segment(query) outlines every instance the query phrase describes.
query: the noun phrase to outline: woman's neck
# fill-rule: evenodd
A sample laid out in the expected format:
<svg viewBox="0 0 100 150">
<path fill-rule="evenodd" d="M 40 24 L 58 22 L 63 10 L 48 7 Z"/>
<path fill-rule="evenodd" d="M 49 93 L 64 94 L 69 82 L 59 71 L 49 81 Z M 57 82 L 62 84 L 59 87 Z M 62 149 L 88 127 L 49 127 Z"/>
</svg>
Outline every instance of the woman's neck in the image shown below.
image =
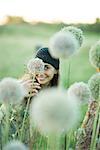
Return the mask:
<svg viewBox="0 0 100 150">
<path fill-rule="evenodd" d="M 44 85 L 41 85 L 41 89 L 45 89 L 49 87 L 50 87 L 50 83 L 48 83 Z"/>
</svg>

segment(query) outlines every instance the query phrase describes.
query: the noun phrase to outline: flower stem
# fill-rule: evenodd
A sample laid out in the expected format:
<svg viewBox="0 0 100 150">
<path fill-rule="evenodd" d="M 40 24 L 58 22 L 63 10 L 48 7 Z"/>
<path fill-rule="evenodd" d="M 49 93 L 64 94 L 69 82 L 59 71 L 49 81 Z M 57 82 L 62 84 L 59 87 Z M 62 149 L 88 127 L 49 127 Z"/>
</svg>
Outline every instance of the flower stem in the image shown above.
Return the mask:
<svg viewBox="0 0 100 150">
<path fill-rule="evenodd" d="M 60 150 L 60 145 L 59 142 L 60 144 L 59 139 L 60 141 L 59 137 L 60 138 L 58 134 L 58 136 L 53 134 L 54 135 L 49 135 L 48 138 L 48 149 L 46 150 Z"/>
<path fill-rule="evenodd" d="M 97 139 L 96 138 L 98 132 L 98 130 L 96 134 L 96 129 L 98 128 L 97 121 L 99 125 L 100 121 L 100 118 L 98 121 L 99 116 L 98 118 L 100 111 L 100 103 L 99 103 L 96 113 L 94 120 L 93 127 L 92 139 L 91 140 L 90 150 L 93 150 L 93 147 L 95 150 L 96 142 Z"/>
<path fill-rule="evenodd" d="M 60 74 L 59 87 L 64 89 L 69 88 L 70 82 L 70 72 L 71 70 L 70 61 L 66 59 L 60 59 Z M 66 147 L 68 150 L 67 142 L 66 144 L 67 135 L 65 134 L 63 141 L 64 139 L 64 149 L 66 150 Z M 70 135 L 68 139 L 69 139 L 68 142 L 68 146 L 70 143 L 71 137 L 71 133 L 68 134 Z"/>
<path fill-rule="evenodd" d="M 60 74 L 59 87 L 67 89 L 65 88 L 67 87 L 68 88 L 69 87 L 70 73 L 70 62 L 68 67 L 68 60 L 64 59 L 60 59 Z"/>
<path fill-rule="evenodd" d="M 20 140 L 23 141 L 23 139 L 24 127 L 27 114 L 29 107 L 30 102 L 30 98 L 29 96 L 28 100 L 25 111 L 23 120 L 22 125 L 20 137 Z"/>
<path fill-rule="evenodd" d="M 10 112 L 10 104 L 6 103 L 8 104 L 5 104 L 6 110 L 5 114 L 6 112 L 5 117 L 6 121 L 5 119 L 5 124 L 4 137 L 3 143 L 6 144 L 8 142 L 9 132 L 9 128 L 10 124 L 9 120 Z"/>
</svg>

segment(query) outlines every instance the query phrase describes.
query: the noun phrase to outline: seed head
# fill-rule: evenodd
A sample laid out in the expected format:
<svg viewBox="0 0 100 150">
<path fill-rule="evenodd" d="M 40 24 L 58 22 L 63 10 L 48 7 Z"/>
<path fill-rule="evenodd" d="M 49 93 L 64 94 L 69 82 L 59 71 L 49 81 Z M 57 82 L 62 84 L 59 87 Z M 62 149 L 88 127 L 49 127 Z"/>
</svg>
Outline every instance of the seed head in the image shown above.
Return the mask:
<svg viewBox="0 0 100 150">
<path fill-rule="evenodd" d="M 93 67 L 98 68 L 100 69 L 100 41 L 99 41 L 93 46 L 92 47 L 89 52 L 89 57 L 90 63 L 91 63 Z"/>
<path fill-rule="evenodd" d="M 90 90 L 92 94 L 92 97 L 96 100 L 100 100 L 100 73 L 98 73 L 94 74 L 89 80 L 88 83 Z"/>
<path fill-rule="evenodd" d="M 91 95 L 90 90 L 87 84 L 83 82 L 77 82 L 73 84 L 69 87 L 68 91 L 68 95 L 73 96 L 73 95 L 76 96 L 79 101 L 79 102 L 83 103 L 87 103 L 90 99 Z"/>
<path fill-rule="evenodd" d="M 78 118 L 79 117 L 77 103 L 74 97 L 69 98 L 68 96 L 67 98 L 67 93 L 64 91 L 56 89 L 50 89 L 42 92 L 35 98 L 32 104 L 30 113 L 34 123 L 37 127 L 43 134 L 52 133 L 59 133 L 65 132 L 72 128 L 76 125 Z"/>
<path fill-rule="evenodd" d="M 78 48 L 78 43 L 76 39 L 73 35 L 72 33 L 68 32 L 59 32 L 55 34 L 50 40 L 50 44 L 49 48 L 50 47 L 49 49 L 52 56 L 56 58 L 67 58 L 74 54 Z"/>
<path fill-rule="evenodd" d="M 77 40 L 79 44 L 79 46 L 80 48 L 83 43 L 84 38 L 82 30 L 76 27 L 72 26 L 67 26 L 69 27 L 64 27 L 61 31 L 65 32 L 69 32 L 68 31 L 72 33 L 75 37 Z"/>
<path fill-rule="evenodd" d="M 34 59 L 30 59 L 27 65 L 27 68 L 30 73 L 36 73 L 34 74 L 40 73 L 44 71 L 44 64 L 42 60 L 38 58 L 32 58 Z"/>
<path fill-rule="evenodd" d="M 8 78 L 1 79 L 3 80 L 0 82 L 0 101 L 6 103 L 17 103 L 21 101 L 21 99 L 22 101 L 26 93 L 24 87 L 20 84 L 18 80 L 13 78 L 8 77 Z"/>
</svg>

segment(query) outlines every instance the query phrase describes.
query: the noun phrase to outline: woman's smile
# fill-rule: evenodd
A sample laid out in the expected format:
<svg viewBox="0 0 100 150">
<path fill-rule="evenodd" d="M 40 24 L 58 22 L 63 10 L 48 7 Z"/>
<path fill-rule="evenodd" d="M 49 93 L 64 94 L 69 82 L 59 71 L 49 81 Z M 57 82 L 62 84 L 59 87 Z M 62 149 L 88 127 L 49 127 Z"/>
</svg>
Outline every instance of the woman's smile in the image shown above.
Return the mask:
<svg viewBox="0 0 100 150">
<path fill-rule="evenodd" d="M 41 75 L 36 78 L 41 81 L 42 81 L 46 79 L 46 76 L 42 75 L 41 77 Z"/>
<path fill-rule="evenodd" d="M 40 75 L 36 76 L 36 78 L 40 84 L 44 84 L 49 81 L 48 79 L 49 77 L 44 74 L 45 75 Z"/>
</svg>

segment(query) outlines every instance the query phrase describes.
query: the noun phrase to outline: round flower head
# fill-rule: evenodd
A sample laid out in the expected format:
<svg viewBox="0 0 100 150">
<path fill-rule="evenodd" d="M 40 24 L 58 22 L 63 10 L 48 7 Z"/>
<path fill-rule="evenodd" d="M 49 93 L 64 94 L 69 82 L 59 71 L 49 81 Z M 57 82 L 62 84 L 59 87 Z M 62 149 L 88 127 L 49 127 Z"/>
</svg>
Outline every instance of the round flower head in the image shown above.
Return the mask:
<svg viewBox="0 0 100 150">
<path fill-rule="evenodd" d="M 89 79 L 88 84 L 92 94 L 92 97 L 96 100 L 98 100 L 99 99 L 100 101 L 100 73 L 97 73 L 95 74 Z"/>
<path fill-rule="evenodd" d="M 69 27 L 64 27 L 61 31 L 65 32 L 69 32 L 68 31 L 72 33 L 75 37 L 77 40 L 79 44 L 79 46 L 80 48 L 83 42 L 83 38 L 84 39 L 82 30 L 73 26 L 67 26 Z"/>
<path fill-rule="evenodd" d="M 89 87 L 88 86 L 88 85 L 83 82 L 77 82 L 79 83 L 75 83 L 70 86 L 67 92 L 68 92 L 68 95 L 73 96 L 73 95 L 76 96 L 79 101 L 79 102 L 83 103 L 87 103 L 90 99 L 91 96 Z"/>
<path fill-rule="evenodd" d="M 76 39 L 75 38 L 72 33 L 68 32 L 67 33 L 63 32 L 59 32 L 55 34 L 50 40 L 50 46 L 49 44 L 50 49 L 49 49 L 52 56 L 56 58 L 66 58 L 70 56 L 74 53 L 75 53 L 78 48 L 78 43 Z"/>
<path fill-rule="evenodd" d="M 99 41 L 90 49 L 89 54 L 89 58 L 90 62 L 95 68 L 99 68 L 100 70 L 100 41 Z"/>
<path fill-rule="evenodd" d="M 0 101 L 4 102 L 5 103 L 17 103 L 21 101 L 24 97 L 26 93 L 25 89 L 24 88 L 19 82 L 17 79 L 11 78 L 7 77 L 9 78 L 4 78 L 0 83 Z"/>
<path fill-rule="evenodd" d="M 19 141 L 11 141 L 13 142 L 9 142 L 3 149 L 4 150 L 28 150 L 24 144 Z"/>
<path fill-rule="evenodd" d="M 42 60 L 38 58 L 32 58 L 34 59 L 30 59 L 27 65 L 27 68 L 30 73 L 36 73 L 34 74 L 40 73 L 44 71 L 44 64 Z"/>
<path fill-rule="evenodd" d="M 31 115 L 31 119 L 33 119 L 34 123 L 37 127 L 43 134 L 56 133 L 56 134 L 59 133 L 59 134 L 63 132 L 67 131 L 73 127 L 77 122 L 77 120 L 79 116 L 78 111 L 77 104 L 75 100 L 75 98 L 73 101 L 73 97 L 69 98 L 67 97 L 66 92 L 61 90 L 55 89 L 50 89 L 42 92 L 35 98 L 32 104 L 30 113 Z"/>
</svg>

